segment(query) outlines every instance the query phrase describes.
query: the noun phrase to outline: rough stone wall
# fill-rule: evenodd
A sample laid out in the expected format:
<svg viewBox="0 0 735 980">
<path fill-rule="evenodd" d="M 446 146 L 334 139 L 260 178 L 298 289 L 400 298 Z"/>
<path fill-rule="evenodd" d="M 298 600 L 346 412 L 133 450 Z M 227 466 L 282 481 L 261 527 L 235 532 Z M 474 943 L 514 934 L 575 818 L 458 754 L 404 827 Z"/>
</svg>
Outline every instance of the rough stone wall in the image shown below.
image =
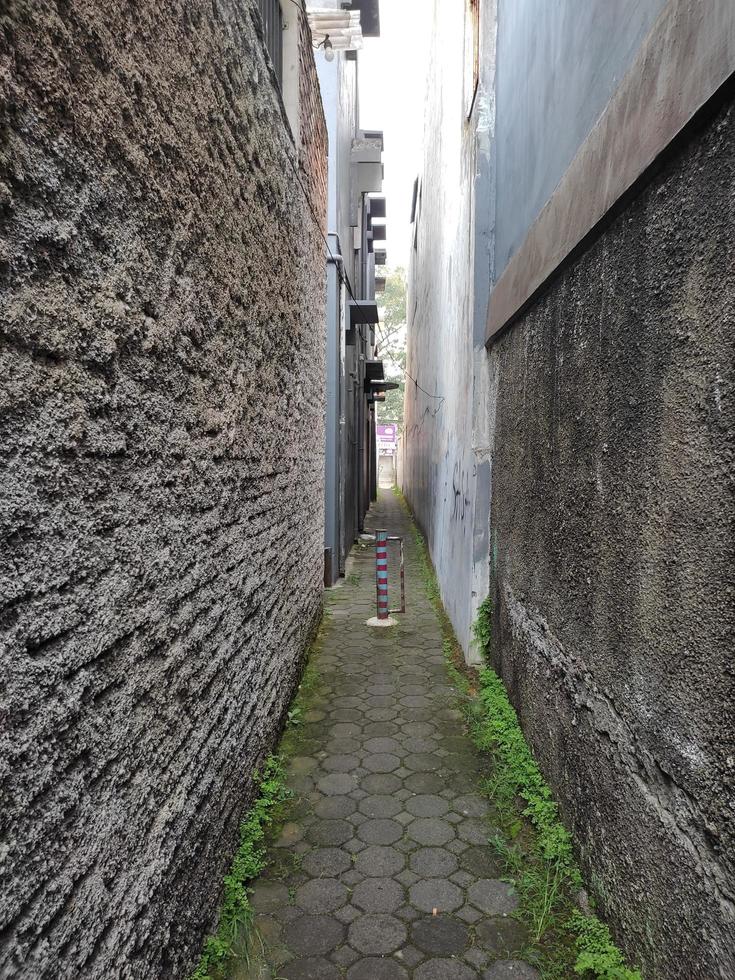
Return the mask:
<svg viewBox="0 0 735 980">
<path fill-rule="evenodd" d="M 676 156 L 647 188 L 489 351 L 498 394 L 491 411 L 495 431 L 491 525 L 495 608 L 494 656 L 529 737 L 576 837 L 589 881 L 621 944 L 644 965 L 647 980 L 735 977 L 735 799 L 733 650 L 735 637 L 734 445 L 735 297 L 735 108 L 727 107 Z"/>
<path fill-rule="evenodd" d="M 236 843 L 238 821 L 250 798 L 252 770 L 272 744 L 321 604 L 322 538 L 324 245 L 292 166 L 300 167 L 317 217 L 325 213 L 326 136 L 316 100 L 303 107 L 301 165 L 264 50 L 256 0 L 109 0 L 10 0 L 0 6 L 0 587 L 0 977 L 185 977 L 216 912 L 219 885 Z M 301 73 L 317 81 L 309 46 Z"/>
</svg>

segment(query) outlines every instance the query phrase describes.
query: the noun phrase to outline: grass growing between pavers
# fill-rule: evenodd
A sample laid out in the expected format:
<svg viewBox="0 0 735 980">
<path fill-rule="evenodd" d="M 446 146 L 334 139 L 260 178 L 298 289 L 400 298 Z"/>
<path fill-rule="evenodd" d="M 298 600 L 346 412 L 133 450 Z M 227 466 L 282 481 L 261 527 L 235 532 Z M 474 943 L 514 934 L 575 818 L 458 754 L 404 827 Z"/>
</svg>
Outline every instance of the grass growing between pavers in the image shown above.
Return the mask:
<svg viewBox="0 0 735 980">
<path fill-rule="evenodd" d="M 309 661 L 317 650 L 329 613 L 325 608 L 316 638 L 311 645 L 300 683 L 287 715 L 287 722 L 278 747 L 278 753 L 269 757 L 254 778 L 258 796 L 240 824 L 240 843 L 223 883 L 223 899 L 219 911 L 216 932 L 205 939 L 201 960 L 189 980 L 228 980 L 236 967 L 239 975 L 256 973 L 263 951 L 262 941 L 254 925 L 255 914 L 250 901 L 249 886 L 267 866 L 268 847 L 277 836 L 288 816 L 288 807 L 295 794 L 287 787 L 285 768 L 288 760 L 297 754 L 302 741 L 301 729 L 303 717 L 318 688 L 318 674 Z"/>
<path fill-rule="evenodd" d="M 491 759 L 492 775 L 483 781 L 482 789 L 495 807 L 494 817 L 502 833 L 489 839 L 504 860 L 508 879 L 518 892 L 519 906 L 515 915 L 527 926 L 531 941 L 523 956 L 538 967 L 546 980 L 564 980 L 572 975 L 603 980 L 641 980 L 640 971 L 628 968 L 606 925 L 593 914 L 580 911 L 575 901 L 583 882 L 573 855 L 572 838 L 560 820 L 557 806 L 527 743 L 502 681 L 490 666 L 474 671 L 468 668 L 441 600 L 438 584 L 425 541 L 412 522 L 425 591 L 436 610 L 441 624 L 447 670 L 457 691 L 469 733 L 477 747 Z M 490 598 L 483 603 L 472 632 L 479 652 L 487 659 L 492 635 L 492 608 Z M 399 490 L 395 491 L 406 511 L 411 511 Z"/>
</svg>

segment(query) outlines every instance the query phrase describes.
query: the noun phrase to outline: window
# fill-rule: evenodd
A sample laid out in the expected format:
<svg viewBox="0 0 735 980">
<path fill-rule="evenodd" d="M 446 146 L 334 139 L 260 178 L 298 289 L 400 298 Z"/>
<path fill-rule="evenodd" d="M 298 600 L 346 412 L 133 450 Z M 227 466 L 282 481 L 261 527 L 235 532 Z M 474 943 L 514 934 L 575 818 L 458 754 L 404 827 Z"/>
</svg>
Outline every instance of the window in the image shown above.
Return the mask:
<svg viewBox="0 0 735 980">
<path fill-rule="evenodd" d="M 279 86 L 283 88 L 283 27 L 280 0 L 259 0 L 259 7 L 264 29 L 265 42 L 275 71 Z"/>
<path fill-rule="evenodd" d="M 291 4 L 285 0 L 258 0 L 258 4 L 263 26 L 265 44 L 275 72 L 288 121 L 295 144 L 298 149 L 300 134 L 299 75 L 300 59 L 299 55 L 300 31 L 300 18 L 305 15 L 301 5 L 293 0 Z"/>
</svg>

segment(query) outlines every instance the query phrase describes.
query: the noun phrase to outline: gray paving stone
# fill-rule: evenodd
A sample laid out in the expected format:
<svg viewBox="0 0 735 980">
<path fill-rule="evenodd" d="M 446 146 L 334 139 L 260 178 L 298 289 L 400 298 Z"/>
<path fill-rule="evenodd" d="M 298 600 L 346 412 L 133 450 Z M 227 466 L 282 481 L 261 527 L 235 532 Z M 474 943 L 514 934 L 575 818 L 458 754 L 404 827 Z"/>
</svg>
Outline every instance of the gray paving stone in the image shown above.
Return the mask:
<svg viewBox="0 0 735 980">
<path fill-rule="evenodd" d="M 469 931 L 467 925 L 451 917 L 438 915 L 417 920 L 411 927 L 411 937 L 413 944 L 427 953 L 448 956 L 456 955 L 464 951 L 469 941 Z"/>
<path fill-rule="evenodd" d="M 251 903 L 254 909 L 258 912 L 267 912 L 275 910 L 288 903 L 288 889 L 281 883 L 264 880 L 260 880 L 254 886 Z"/>
<path fill-rule="evenodd" d="M 368 877 L 379 877 L 396 875 L 405 865 L 406 861 L 405 856 L 393 847 L 381 846 L 368 846 L 355 858 L 355 870 Z"/>
<path fill-rule="evenodd" d="M 401 811 L 402 807 L 400 801 L 393 796 L 387 795 L 379 795 L 375 796 L 369 796 L 359 802 L 359 810 L 368 817 L 373 818 L 388 818 L 393 817 Z"/>
<path fill-rule="evenodd" d="M 357 830 L 358 837 L 368 844 L 387 845 L 393 844 L 403 836 L 403 826 L 394 819 L 385 819 L 368 819 Z"/>
<path fill-rule="evenodd" d="M 362 917 L 351 924 L 348 933 L 348 943 L 360 952 L 375 955 L 391 953 L 400 947 L 406 940 L 406 928 L 401 920 L 390 915 L 378 914 L 370 914 Z"/>
<path fill-rule="evenodd" d="M 403 963 L 412 968 L 426 958 L 424 953 L 415 947 L 408 945 L 397 951 L 397 952 L 393 955 Z"/>
<path fill-rule="evenodd" d="M 541 973 L 524 961 L 518 960 L 504 960 L 502 961 L 497 961 L 487 970 L 483 974 L 483 980 L 541 980 Z"/>
<path fill-rule="evenodd" d="M 369 754 L 364 757 L 361 764 L 368 770 L 373 773 L 390 773 L 399 768 L 401 764 L 400 758 L 395 755 L 387 753 L 381 753 L 377 754 Z"/>
<path fill-rule="evenodd" d="M 345 773 L 349 773 L 358 767 L 360 761 L 356 756 L 348 754 L 326 756 L 321 763 L 321 768 L 328 771 Z"/>
<path fill-rule="evenodd" d="M 505 872 L 503 862 L 497 853 L 490 847 L 467 847 L 459 857 L 459 867 L 476 878 L 499 878 Z"/>
<path fill-rule="evenodd" d="M 490 805 L 488 801 L 477 795 L 465 795 L 455 798 L 452 802 L 452 808 L 457 812 L 465 816 L 476 817 L 484 816 L 490 812 Z"/>
<path fill-rule="evenodd" d="M 484 919 L 476 924 L 475 929 L 477 944 L 490 952 L 496 957 L 511 957 L 522 950 L 529 940 L 529 931 L 525 925 L 512 917 L 496 917 L 494 918 Z"/>
<path fill-rule="evenodd" d="M 307 837 L 315 846 L 338 846 L 345 843 L 353 837 L 354 828 L 348 821 L 339 819 L 320 820 L 308 827 Z"/>
<path fill-rule="evenodd" d="M 345 944 L 331 954 L 330 959 L 340 967 L 346 968 L 360 958 L 360 954 L 353 950 L 350 946 Z"/>
<path fill-rule="evenodd" d="M 438 795 L 432 795 L 422 794 L 414 797 L 406 802 L 406 810 L 415 816 L 420 817 L 435 817 L 442 816 L 448 811 L 449 807 L 448 802 Z"/>
<path fill-rule="evenodd" d="M 375 737 L 367 740 L 364 744 L 364 749 L 373 754 L 396 754 L 401 748 L 401 743 L 392 737 Z"/>
<path fill-rule="evenodd" d="M 334 916 L 341 922 L 348 924 L 358 918 L 359 918 L 362 913 L 358 909 L 351 905 L 346 905 L 334 912 Z"/>
<path fill-rule="evenodd" d="M 355 963 L 347 972 L 347 980 L 406 980 L 408 974 L 404 968 L 394 960 L 377 957 L 366 957 Z"/>
<path fill-rule="evenodd" d="M 439 846 L 444 845 L 451 841 L 455 835 L 453 827 L 445 821 L 438 818 L 418 818 L 408 825 L 407 833 L 417 843 L 429 846 Z"/>
<path fill-rule="evenodd" d="M 332 725 L 331 733 L 334 738 L 345 738 L 359 736 L 362 731 L 362 726 L 353 722 L 345 722 Z"/>
<path fill-rule="evenodd" d="M 420 965 L 414 972 L 414 980 L 476 980 L 477 974 L 473 968 L 456 960 L 433 958 Z"/>
<path fill-rule="evenodd" d="M 406 788 L 417 794 L 434 794 L 446 789 L 446 780 L 437 774 L 428 772 L 416 772 L 406 778 L 405 783 Z M 449 796 L 453 796 L 450 791 Z"/>
<path fill-rule="evenodd" d="M 469 902 L 475 906 L 487 915 L 507 915 L 513 912 L 518 906 L 518 898 L 512 886 L 505 882 L 494 879 L 481 879 L 468 888 L 467 895 Z"/>
<path fill-rule="evenodd" d="M 389 795 L 395 792 L 401 788 L 401 780 L 396 776 L 390 773 L 371 773 L 370 775 L 363 777 L 360 784 L 362 789 L 366 794 L 383 795 Z"/>
<path fill-rule="evenodd" d="M 326 796 L 346 795 L 355 789 L 357 785 L 356 779 L 351 775 L 347 773 L 332 773 L 319 779 L 316 785 L 318 790 Z"/>
<path fill-rule="evenodd" d="M 409 891 L 410 903 L 422 911 L 431 913 L 435 909 L 440 913 L 450 913 L 461 907 L 465 901 L 464 891 L 448 880 L 439 878 L 434 878 L 419 881 L 412 886 Z"/>
<path fill-rule="evenodd" d="M 415 850 L 409 857 L 409 868 L 422 878 L 437 877 L 448 877 L 456 870 L 458 863 L 457 857 L 445 849 L 436 847 L 425 847 Z"/>
<path fill-rule="evenodd" d="M 398 725 L 391 721 L 386 721 L 382 722 L 369 722 L 363 727 L 363 732 L 366 737 L 386 737 L 394 735 L 400 730 Z"/>
<path fill-rule="evenodd" d="M 287 924 L 284 929 L 284 940 L 290 951 L 299 955 L 314 956 L 327 953 L 335 949 L 344 942 L 346 930 L 344 925 L 331 916 L 306 914 Z"/>
<path fill-rule="evenodd" d="M 315 877 L 324 877 L 335 878 L 349 869 L 352 865 L 350 855 L 340 848 L 330 847 L 310 851 L 304 858 L 302 862 L 302 868 L 308 874 Z"/>
<path fill-rule="evenodd" d="M 392 878 L 380 877 L 372 877 L 364 880 L 353 889 L 351 901 L 354 905 L 366 912 L 379 913 L 391 913 L 404 904 L 404 891 L 402 885 Z"/>
<path fill-rule="evenodd" d="M 436 733 L 436 726 L 429 722 L 407 722 L 402 727 L 403 732 L 407 735 L 413 737 L 423 737 L 430 736 Z"/>
<path fill-rule="evenodd" d="M 314 879 L 307 882 L 296 890 L 295 899 L 296 905 L 308 912 L 315 913 L 323 913 L 333 911 L 345 904 L 348 898 L 348 891 L 345 885 L 334 879 Z"/>
<path fill-rule="evenodd" d="M 469 818 L 461 821 L 457 826 L 457 836 L 469 844 L 478 845 L 487 845 L 492 832 L 490 825 L 481 819 Z"/>
</svg>

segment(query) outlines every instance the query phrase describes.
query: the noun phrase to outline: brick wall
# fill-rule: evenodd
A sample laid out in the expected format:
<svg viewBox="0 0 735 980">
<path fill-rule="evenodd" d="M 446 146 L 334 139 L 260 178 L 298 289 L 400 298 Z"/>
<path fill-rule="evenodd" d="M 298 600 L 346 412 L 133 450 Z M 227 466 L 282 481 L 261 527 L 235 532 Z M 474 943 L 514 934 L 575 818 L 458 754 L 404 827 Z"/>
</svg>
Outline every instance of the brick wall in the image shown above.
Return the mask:
<svg viewBox="0 0 735 980">
<path fill-rule="evenodd" d="M 0 14 L 0 486 L 0 644 L 3 662 L 0 703 L 0 977 L 185 977 L 216 911 L 219 885 L 235 844 L 239 819 L 250 798 L 252 769 L 272 744 L 320 605 L 322 554 L 324 245 L 291 166 L 298 160 L 264 54 L 255 0 L 186 0 L 92 3 L 85 0 L 8 0 Z M 325 134 L 321 111 L 310 93 L 299 156 L 316 215 L 325 213 Z M 313 79 L 311 47 L 307 48 L 304 73 Z"/>
</svg>

